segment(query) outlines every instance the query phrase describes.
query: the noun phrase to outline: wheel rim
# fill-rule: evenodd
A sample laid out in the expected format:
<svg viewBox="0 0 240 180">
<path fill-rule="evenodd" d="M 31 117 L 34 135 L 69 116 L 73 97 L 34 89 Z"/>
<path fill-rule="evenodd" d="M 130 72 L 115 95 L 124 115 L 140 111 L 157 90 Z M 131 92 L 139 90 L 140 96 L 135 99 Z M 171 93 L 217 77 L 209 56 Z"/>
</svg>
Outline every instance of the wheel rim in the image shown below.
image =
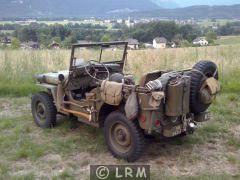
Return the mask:
<svg viewBox="0 0 240 180">
<path fill-rule="evenodd" d="M 38 102 L 36 105 L 36 110 L 35 108 L 36 113 L 36 117 L 39 123 L 44 123 L 46 118 L 46 110 L 45 106 L 42 102 Z"/>
<path fill-rule="evenodd" d="M 129 151 L 131 147 L 132 143 L 131 134 L 129 128 L 127 127 L 123 123 L 117 122 L 112 125 L 109 132 L 110 133 L 109 135 L 111 143 L 115 149 L 121 153 L 125 153 Z"/>
</svg>

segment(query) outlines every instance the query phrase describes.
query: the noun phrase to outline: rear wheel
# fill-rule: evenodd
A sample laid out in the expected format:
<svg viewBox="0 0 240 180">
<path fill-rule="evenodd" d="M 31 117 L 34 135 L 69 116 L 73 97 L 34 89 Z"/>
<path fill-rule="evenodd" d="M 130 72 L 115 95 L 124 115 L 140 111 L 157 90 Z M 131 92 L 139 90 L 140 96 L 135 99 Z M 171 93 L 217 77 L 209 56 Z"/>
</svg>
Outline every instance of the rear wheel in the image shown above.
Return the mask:
<svg viewBox="0 0 240 180">
<path fill-rule="evenodd" d="M 56 117 L 57 111 L 55 106 L 53 100 L 52 96 L 51 96 L 45 92 L 41 92 L 37 94 L 36 94 L 32 97 L 32 101 L 31 105 L 32 113 L 34 120 L 37 125 L 42 128 L 50 128 L 55 126 L 56 124 Z"/>
<path fill-rule="evenodd" d="M 107 145 L 109 150 L 110 150 L 114 157 L 127 160 L 127 161 L 131 162 L 135 161 L 140 158 L 144 148 L 144 137 L 142 132 L 139 126 L 133 122 L 128 120 L 123 113 L 117 111 L 112 113 L 111 113 L 107 118 L 104 123 L 104 131 L 105 141 Z"/>
</svg>

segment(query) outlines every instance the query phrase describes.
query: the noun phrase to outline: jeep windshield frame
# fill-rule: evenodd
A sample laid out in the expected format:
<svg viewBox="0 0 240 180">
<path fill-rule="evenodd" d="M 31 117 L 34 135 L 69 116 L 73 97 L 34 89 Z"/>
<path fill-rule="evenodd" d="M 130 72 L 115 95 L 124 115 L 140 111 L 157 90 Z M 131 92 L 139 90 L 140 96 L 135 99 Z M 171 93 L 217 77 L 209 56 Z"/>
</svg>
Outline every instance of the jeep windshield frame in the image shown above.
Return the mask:
<svg viewBox="0 0 240 180">
<path fill-rule="evenodd" d="M 127 57 L 127 52 L 128 42 L 122 41 L 117 41 L 115 42 L 108 42 L 90 43 L 86 43 L 76 44 L 72 45 L 71 53 L 70 64 L 70 71 L 77 69 L 77 66 L 74 66 L 74 60 L 76 60 L 75 53 L 76 49 L 79 48 L 89 48 L 100 47 L 101 49 L 98 60 L 95 60 L 101 62 L 102 58 L 103 49 L 106 47 L 115 46 L 123 46 L 123 54 L 121 59 L 119 60 L 103 62 L 105 64 L 112 64 L 110 63 L 118 64 L 123 68 L 125 61 Z M 89 60 L 91 60 L 90 58 Z"/>
</svg>

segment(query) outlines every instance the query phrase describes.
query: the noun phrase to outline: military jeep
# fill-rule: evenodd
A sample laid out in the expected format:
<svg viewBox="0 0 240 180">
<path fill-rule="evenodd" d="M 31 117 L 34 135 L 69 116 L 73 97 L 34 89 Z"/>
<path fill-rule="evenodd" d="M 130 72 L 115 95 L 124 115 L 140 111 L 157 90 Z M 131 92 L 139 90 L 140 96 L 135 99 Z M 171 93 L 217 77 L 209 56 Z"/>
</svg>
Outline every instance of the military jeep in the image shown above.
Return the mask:
<svg viewBox="0 0 240 180">
<path fill-rule="evenodd" d="M 150 135 L 161 136 L 169 138 L 193 133 L 197 126 L 197 123 L 206 121 L 210 118 L 208 110 L 216 95 L 220 90 L 217 67 L 212 61 L 200 61 L 190 69 L 179 71 L 172 71 L 160 70 L 146 73 L 137 84 L 131 74 L 124 74 L 124 68 L 127 58 L 127 42 L 110 42 L 104 43 L 74 44 L 72 47 L 69 70 L 36 75 L 37 86 L 47 89 L 32 96 L 32 104 L 31 102 L 32 113 L 35 123 L 42 128 L 50 128 L 55 126 L 57 114 L 65 115 L 73 118 L 79 121 L 98 128 L 103 128 L 106 145 L 114 157 L 124 159 L 130 162 L 136 161 L 141 155 L 144 149 L 144 145 L 145 137 Z"/>
</svg>

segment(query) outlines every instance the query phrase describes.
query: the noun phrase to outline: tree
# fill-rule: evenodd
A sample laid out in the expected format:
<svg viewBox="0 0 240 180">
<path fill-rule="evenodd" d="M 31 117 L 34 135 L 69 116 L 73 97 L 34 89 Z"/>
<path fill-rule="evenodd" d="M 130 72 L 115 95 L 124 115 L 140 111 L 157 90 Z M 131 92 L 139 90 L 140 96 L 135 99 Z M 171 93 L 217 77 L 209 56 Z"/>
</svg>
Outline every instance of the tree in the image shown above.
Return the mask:
<svg viewBox="0 0 240 180">
<path fill-rule="evenodd" d="M 136 25 L 135 27 L 130 29 L 130 32 L 125 31 L 126 34 L 130 34 L 127 36 L 137 39 L 142 42 L 150 42 L 156 37 L 164 37 L 170 41 L 172 40 L 175 35 L 179 33 L 179 27 L 175 22 L 167 21 L 158 21 L 160 22 L 156 22 L 144 23 Z"/>
<path fill-rule="evenodd" d="M 199 28 L 193 27 L 194 26 L 187 24 L 189 25 L 184 25 L 180 27 L 180 33 L 183 37 L 183 39 L 185 39 L 189 41 L 190 42 L 191 42 L 196 38 L 199 36 L 201 36 L 201 32 L 197 29 Z"/>
<path fill-rule="evenodd" d="M 110 35 L 108 34 L 104 34 L 101 39 L 102 42 L 109 42 L 110 40 Z"/>
<path fill-rule="evenodd" d="M 24 42 L 31 41 L 36 41 L 34 42 L 38 41 L 37 30 L 30 27 L 24 27 L 19 29 L 18 29 L 16 33 L 17 37 L 21 40 L 20 41 Z"/>
<path fill-rule="evenodd" d="M 40 43 L 42 47 L 48 47 L 48 46 L 52 41 L 51 40 L 51 36 L 47 34 L 43 33 L 39 33 L 41 34 L 38 34 L 39 43 Z"/>
<path fill-rule="evenodd" d="M 51 40 L 60 44 L 61 44 L 61 37 L 55 37 Z"/>
<path fill-rule="evenodd" d="M 209 31 L 206 35 L 206 40 L 210 42 L 214 42 L 214 40 L 217 40 L 217 34 L 213 31 Z"/>
<path fill-rule="evenodd" d="M 183 41 L 183 38 L 181 34 L 176 34 L 172 40 L 172 43 L 173 41 L 176 45 L 177 46 L 181 46 L 181 42 Z"/>
<path fill-rule="evenodd" d="M 219 35 L 225 36 L 228 35 L 239 35 L 240 33 L 240 22 L 236 21 L 237 22 L 227 23 L 226 25 L 219 27 L 218 31 L 217 31 Z"/>
<path fill-rule="evenodd" d="M 182 40 L 181 46 L 184 47 L 191 47 L 192 44 L 188 42 L 190 41 L 185 40 L 183 42 Z"/>
<path fill-rule="evenodd" d="M 17 38 L 13 38 L 11 42 L 11 47 L 12 49 L 16 49 L 20 48 L 20 42 Z"/>
<path fill-rule="evenodd" d="M 66 38 L 65 39 L 63 42 L 63 46 L 66 48 L 70 48 L 72 45 L 73 44 L 77 42 L 77 40 L 75 36 L 70 36 Z"/>
</svg>

